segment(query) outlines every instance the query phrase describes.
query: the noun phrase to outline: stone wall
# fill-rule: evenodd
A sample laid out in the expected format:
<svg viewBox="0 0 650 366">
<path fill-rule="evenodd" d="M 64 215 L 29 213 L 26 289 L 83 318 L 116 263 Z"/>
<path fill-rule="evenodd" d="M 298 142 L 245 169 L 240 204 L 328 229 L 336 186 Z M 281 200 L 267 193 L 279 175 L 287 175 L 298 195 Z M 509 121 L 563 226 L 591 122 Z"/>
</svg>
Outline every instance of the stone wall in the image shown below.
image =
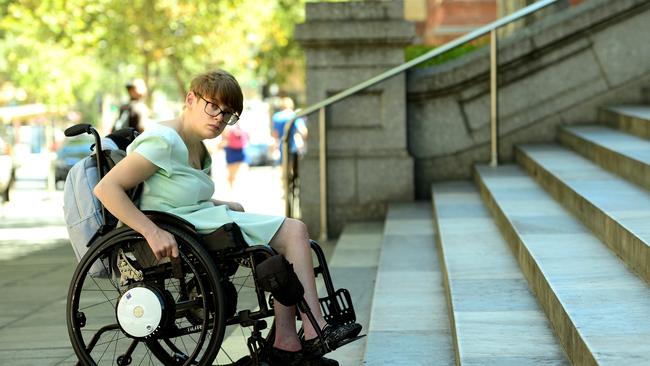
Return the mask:
<svg viewBox="0 0 650 366">
<path fill-rule="evenodd" d="M 595 123 L 598 108 L 606 104 L 637 102 L 641 100 L 643 87 L 648 85 L 650 80 L 650 49 L 647 45 L 647 36 L 650 32 L 650 3 L 646 0 L 592 0 L 548 18 L 507 38 L 499 40 L 499 151 L 501 163 L 512 160 L 512 148 L 515 143 L 554 140 L 557 124 Z M 430 186 L 433 181 L 470 178 L 472 164 L 489 162 L 489 50 L 483 49 L 444 65 L 412 70 L 407 75 L 408 109 L 408 149 L 415 161 L 416 198 L 430 198 Z"/>
<path fill-rule="evenodd" d="M 326 109 L 328 184 L 328 229 L 330 236 L 337 237 L 346 221 L 384 218 L 388 202 L 413 200 L 413 163 L 407 151 L 405 74 L 401 74 L 336 104 Z M 296 27 L 295 35 L 305 51 L 307 68 L 306 72 L 307 104 L 311 105 L 403 63 L 405 46 L 411 43 L 415 33 L 413 24 L 404 20 L 402 1 L 372 1 L 368 2 L 306 3 L 306 22 Z M 309 151 L 300 163 L 301 186 L 300 191 L 300 206 L 302 217 L 314 237 L 320 232 L 319 212 L 320 202 L 319 190 L 318 113 L 309 116 Z"/>
</svg>

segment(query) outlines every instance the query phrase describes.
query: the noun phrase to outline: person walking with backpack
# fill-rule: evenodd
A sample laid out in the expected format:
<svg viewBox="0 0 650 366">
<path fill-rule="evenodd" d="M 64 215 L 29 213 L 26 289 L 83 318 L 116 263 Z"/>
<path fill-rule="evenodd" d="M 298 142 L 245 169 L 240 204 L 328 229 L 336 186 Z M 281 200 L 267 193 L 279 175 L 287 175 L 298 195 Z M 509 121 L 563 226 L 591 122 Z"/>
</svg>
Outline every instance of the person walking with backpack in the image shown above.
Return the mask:
<svg viewBox="0 0 650 366">
<path fill-rule="evenodd" d="M 283 150 L 282 141 L 285 131 L 286 124 L 292 120 L 296 114 L 294 110 L 294 101 L 289 97 L 283 97 L 281 100 L 281 109 L 272 115 L 272 135 L 280 152 L 280 163 L 282 160 Z M 294 123 L 289 132 L 289 144 L 290 152 L 300 155 L 304 154 L 306 150 L 306 142 L 308 135 L 308 130 L 304 118 L 297 118 Z"/>
<path fill-rule="evenodd" d="M 212 161 L 202 140 L 216 138 L 226 129 L 236 125 L 243 109 L 243 93 L 235 77 L 221 69 L 199 75 L 193 79 L 184 101 L 184 109 L 177 118 L 152 125 L 129 145 L 126 157 L 115 165 L 95 187 L 94 193 L 107 209 L 124 224 L 142 234 L 157 259 L 179 256 L 178 246 L 173 235 L 159 227 L 134 205 L 125 192 L 141 183 L 143 187 L 139 209 L 168 212 L 189 221 L 201 233 L 208 233 L 228 223 L 237 223 L 246 242 L 250 245 L 268 244 L 291 263 L 304 290 L 304 297 L 322 333 L 322 339 L 317 336 L 316 328 L 304 313 L 300 313 L 304 337 L 299 339 L 295 319 L 297 311 L 295 306 L 287 307 L 278 302 L 274 303 L 275 319 L 275 337 L 270 349 L 264 353 L 265 361 L 272 366 L 303 365 L 338 365 L 337 361 L 323 357 L 323 341 L 332 349 L 359 334 L 362 326 L 356 323 L 342 324 L 328 324 L 323 315 L 316 290 L 312 257 L 307 229 L 304 223 L 296 219 L 243 212 L 241 205 L 213 199 L 214 183 L 209 174 Z"/>
<path fill-rule="evenodd" d="M 149 118 L 150 112 L 144 100 L 145 97 L 148 91 L 144 80 L 140 79 L 134 79 L 126 84 L 126 88 L 129 95 L 129 102 L 120 106 L 118 117 L 112 130 L 114 131 L 129 127 L 133 128 L 141 134 L 145 128 L 149 123 Z"/>
</svg>

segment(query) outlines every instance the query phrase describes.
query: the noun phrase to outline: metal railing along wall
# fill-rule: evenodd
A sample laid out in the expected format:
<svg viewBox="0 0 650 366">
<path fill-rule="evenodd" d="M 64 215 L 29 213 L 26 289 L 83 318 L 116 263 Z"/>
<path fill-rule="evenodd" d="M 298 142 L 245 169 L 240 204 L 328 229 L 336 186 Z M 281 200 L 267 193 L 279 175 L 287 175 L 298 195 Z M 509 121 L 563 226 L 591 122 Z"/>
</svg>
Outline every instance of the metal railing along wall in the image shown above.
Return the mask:
<svg viewBox="0 0 650 366">
<path fill-rule="evenodd" d="M 289 143 L 290 132 L 296 119 L 309 115 L 317 111 L 319 112 L 319 169 L 320 177 L 319 181 L 320 189 L 320 240 L 327 239 L 327 161 L 326 157 L 327 147 L 327 141 L 325 121 L 325 108 L 350 96 L 386 80 L 420 64 L 489 33 L 490 37 L 490 97 L 491 105 L 490 114 L 491 122 L 490 165 L 494 166 L 498 164 L 498 144 L 497 65 L 497 29 L 555 3 L 560 0 L 542 0 L 530 5 L 432 50 L 414 59 L 365 81 L 297 112 L 293 119 L 285 125 L 285 131 L 282 141 L 283 155 L 282 163 L 285 197 L 285 215 L 292 218 L 296 211 L 296 193 L 299 188 L 298 179 L 298 158 L 296 154 L 290 154 Z"/>
</svg>

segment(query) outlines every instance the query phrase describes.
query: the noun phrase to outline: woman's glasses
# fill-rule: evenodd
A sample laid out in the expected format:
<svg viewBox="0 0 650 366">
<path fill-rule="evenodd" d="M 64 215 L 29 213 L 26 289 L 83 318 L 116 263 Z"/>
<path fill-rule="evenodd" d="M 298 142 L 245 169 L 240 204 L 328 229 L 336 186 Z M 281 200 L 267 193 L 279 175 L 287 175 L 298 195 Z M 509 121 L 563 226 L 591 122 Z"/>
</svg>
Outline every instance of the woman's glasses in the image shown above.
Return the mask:
<svg viewBox="0 0 650 366">
<path fill-rule="evenodd" d="M 223 114 L 223 118 L 227 123 L 229 125 L 233 125 L 237 123 L 239 119 L 239 115 L 235 113 L 223 111 L 218 105 L 205 99 L 203 96 L 198 93 L 194 92 L 195 96 L 196 95 L 206 103 L 204 109 L 205 113 L 212 117 L 216 117 Z"/>
</svg>

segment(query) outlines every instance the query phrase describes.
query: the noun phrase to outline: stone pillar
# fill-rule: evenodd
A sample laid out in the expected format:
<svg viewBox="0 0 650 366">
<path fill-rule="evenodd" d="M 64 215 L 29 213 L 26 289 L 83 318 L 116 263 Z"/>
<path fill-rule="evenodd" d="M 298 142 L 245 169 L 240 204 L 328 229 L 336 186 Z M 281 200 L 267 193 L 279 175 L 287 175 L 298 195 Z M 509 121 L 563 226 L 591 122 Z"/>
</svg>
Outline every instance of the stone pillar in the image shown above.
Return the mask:
<svg viewBox="0 0 650 366">
<path fill-rule="evenodd" d="M 346 222 L 357 220 L 384 219 L 388 202 L 412 201 L 414 197 L 413 160 L 407 151 L 405 74 L 403 73 L 326 108 L 328 184 L 328 229 L 330 237 L 337 237 Z M 379 74 L 404 62 L 404 49 L 416 35 L 414 23 L 404 21 L 403 1 L 367 1 L 363 2 L 346 2 L 306 3 L 306 22 L 297 26 L 295 36 L 306 52 L 306 78 L 307 104 L 311 105 Z M 308 118 L 309 136 L 308 141 L 309 151 L 300 163 L 300 204 L 302 217 L 314 237 L 320 233 L 319 150 L 318 112 Z"/>
</svg>

